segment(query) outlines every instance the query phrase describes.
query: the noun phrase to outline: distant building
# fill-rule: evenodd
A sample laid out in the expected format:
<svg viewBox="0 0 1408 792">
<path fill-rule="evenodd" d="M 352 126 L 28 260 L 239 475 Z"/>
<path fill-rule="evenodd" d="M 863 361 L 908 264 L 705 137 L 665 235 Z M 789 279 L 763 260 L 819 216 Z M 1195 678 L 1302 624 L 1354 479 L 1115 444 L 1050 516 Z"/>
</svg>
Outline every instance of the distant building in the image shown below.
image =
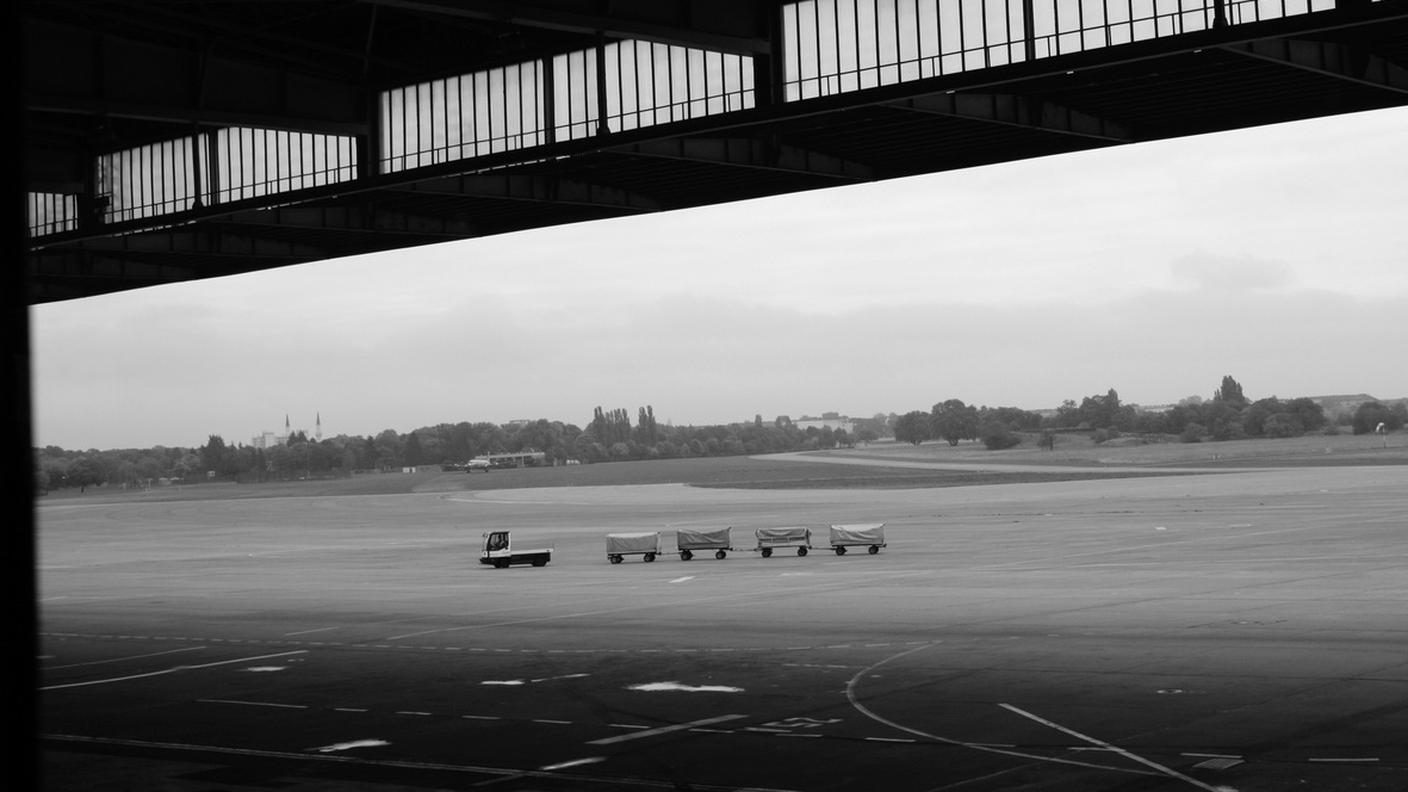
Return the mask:
<svg viewBox="0 0 1408 792">
<path fill-rule="evenodd" d="M 853 433 L 855 424 L 854 419 L 844 416 L 840 416 L 834 413 L 827 413 L 819 418 L 804 416 L 791 422 L 795 428 L 805 431 L 809 428 L 839 430 L 849 434 Z"/>
<path fill-rule="evenodd" d="M 284 433 L 280 434 L 265 430 L 251 439 L 251 445 L 256 448 L 261 449 L 282 445 L 287 445 L 288 439 L 295 433 L 291 430 L 290 417 L 286 413 Z M 315 442 L 321 442 L 323 436 L 320 412 L 317 412 L 315 420 L 315 428 L 310 438 Z M 306 430 L 300 430 L 307 436 Z"/>
</svg>

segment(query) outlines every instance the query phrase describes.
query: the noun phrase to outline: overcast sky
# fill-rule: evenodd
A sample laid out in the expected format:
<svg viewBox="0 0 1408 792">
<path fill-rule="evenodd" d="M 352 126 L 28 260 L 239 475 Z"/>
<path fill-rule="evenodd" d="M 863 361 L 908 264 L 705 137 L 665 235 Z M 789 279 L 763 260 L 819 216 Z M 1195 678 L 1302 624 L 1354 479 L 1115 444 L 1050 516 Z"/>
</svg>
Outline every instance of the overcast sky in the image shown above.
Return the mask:
<svg viewBox="0 0 1408 792">
<path fill-rule="evenodd" d="M 1408 111 L 1396 109 L 625 219 L 553 228 L 31 307 L 34 443 L 73 449 L 203 445 L 211 434 L 245 445 L 264 430 L 311 429 L 320 414 L 324 435 L 368 435 L 445 423 L 544 418 L 585 426 L 595 409 L 652 407 L 660 422 L 708 424 L 836 412 L 853 416 L 922 410 L 951 397 L 973 404 L 1041 409 L 1115 388 L 1123 401 L 1151 405 L 1211 394 L 1226 373 L 1235 376 L 1251 399 L 1364 392 L 1383 399 L 1408 394 Z"/>
</svg>

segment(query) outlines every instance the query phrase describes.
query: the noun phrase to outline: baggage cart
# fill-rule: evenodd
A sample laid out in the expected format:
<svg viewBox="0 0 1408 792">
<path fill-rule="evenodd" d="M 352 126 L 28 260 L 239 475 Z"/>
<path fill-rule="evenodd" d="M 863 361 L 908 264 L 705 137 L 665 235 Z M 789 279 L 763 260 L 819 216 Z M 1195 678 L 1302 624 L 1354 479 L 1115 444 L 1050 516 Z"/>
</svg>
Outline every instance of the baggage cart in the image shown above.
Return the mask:
<svg viewBox="0 0 1408 792">
<path fill-rule="evenodd" d="M 662 551 L 661 546 L 660 532 L 634 532 L 630 533 L 609 533 L 606 538 L 607 559 L 613 564 L 620 564 L 626 555 L 642 555 L 645 562 L 653 562 Z"/>
<path fill-rule="evenodd" d="M 867 547 L 870 554 L 877 554 L 880 548 L 886 546 L 884 535 L 884 523 L 831 525 L 829 532 L 829 544 L 836 555 L 844 555 L 849 547 Z"/>
<path fill-rule="evenodd" d="M 731 526 L 722 528 L 694 529 L 678 529 L 676 533 L 678 551 L 682 560 L 691 560 L 695 552 L 713 550 L 715 559 L 725 559 L 727 552 L 736 549 L 731 546 Z"/>
<path fill-rule="evenodd" d="M 756 550 L 765 558 L 771 557 L 776 548 L 795 547 L 797 556 L 806 556 L 810 546 L 810 528 L 795 526 L 793 527 L 763 528 L 755 529 L 757 544 Z"/>
</svg>

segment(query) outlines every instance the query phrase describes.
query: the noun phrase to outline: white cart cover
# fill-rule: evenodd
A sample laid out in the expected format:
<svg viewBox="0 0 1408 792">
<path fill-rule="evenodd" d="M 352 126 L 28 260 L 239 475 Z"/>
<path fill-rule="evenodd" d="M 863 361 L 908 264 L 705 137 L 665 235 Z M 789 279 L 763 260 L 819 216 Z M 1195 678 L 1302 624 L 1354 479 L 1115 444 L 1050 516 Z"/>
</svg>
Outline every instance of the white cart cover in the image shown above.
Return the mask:
<svg viewBox="0 0 1408 792">
<path fill-rule="evenodd" d="M 702 528 L 690 529 L 682 528 L 677 530 L 677 542 L 679 550 L 722 549 L 731 549 L 731 527 L 721 528 Z"/>
<path fill-rule="evenodd" d="M 778 527 L 776 528 L 759 528 L 754 530 L 760 547 L 787 546 L 808 546 L 810 539 L 810 530 L 806 527 Z"/>
<path fill-rule="evenodd" d="M 867 524 L 830 525 L 830 542 L 831 546 L 854 545 L 881 545 L 885 544 L 884 535 L 884 523 Z"/>
<path fill-rule="evenodd" d="M 606 538 L 607 554 L 652 553 L 660 553 L 660 532 L 636 532 L 634 533 L 616 533 L 608 534 Z"/>
</svg>

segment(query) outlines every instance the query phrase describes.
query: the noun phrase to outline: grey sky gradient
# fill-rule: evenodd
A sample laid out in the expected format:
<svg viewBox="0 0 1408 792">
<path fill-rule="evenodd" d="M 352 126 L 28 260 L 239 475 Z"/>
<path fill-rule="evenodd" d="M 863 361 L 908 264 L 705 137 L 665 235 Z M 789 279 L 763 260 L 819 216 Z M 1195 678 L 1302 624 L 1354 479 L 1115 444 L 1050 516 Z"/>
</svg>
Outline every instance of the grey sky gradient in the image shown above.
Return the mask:
<svg viewBox="0 0 1408 792">
<path fill-rule="evenodd" d="M 1036 409 L 1116 388 L 1124 401 L 1155 405 L 1213 392 L 1225 373 L 1237 377 L 1251 398 L 1364 392 L 1386 399 L 1408 394 L 1408 108 L 1077 154 L 692 210 L 542 230 L 31 307 L 35 443 L 72 449 L 202 445 L 211 433 L 238 444 L 265 430 L 310 429 L 320 413 L 325 435 L 365 435 L 449 422 L 547 418 L 585 426 L 595 408 L 652 406 L 661 422 L 708 424 L 836 411 L 856 416 L 924 409 L 943 399 Z"/>
</svg>

